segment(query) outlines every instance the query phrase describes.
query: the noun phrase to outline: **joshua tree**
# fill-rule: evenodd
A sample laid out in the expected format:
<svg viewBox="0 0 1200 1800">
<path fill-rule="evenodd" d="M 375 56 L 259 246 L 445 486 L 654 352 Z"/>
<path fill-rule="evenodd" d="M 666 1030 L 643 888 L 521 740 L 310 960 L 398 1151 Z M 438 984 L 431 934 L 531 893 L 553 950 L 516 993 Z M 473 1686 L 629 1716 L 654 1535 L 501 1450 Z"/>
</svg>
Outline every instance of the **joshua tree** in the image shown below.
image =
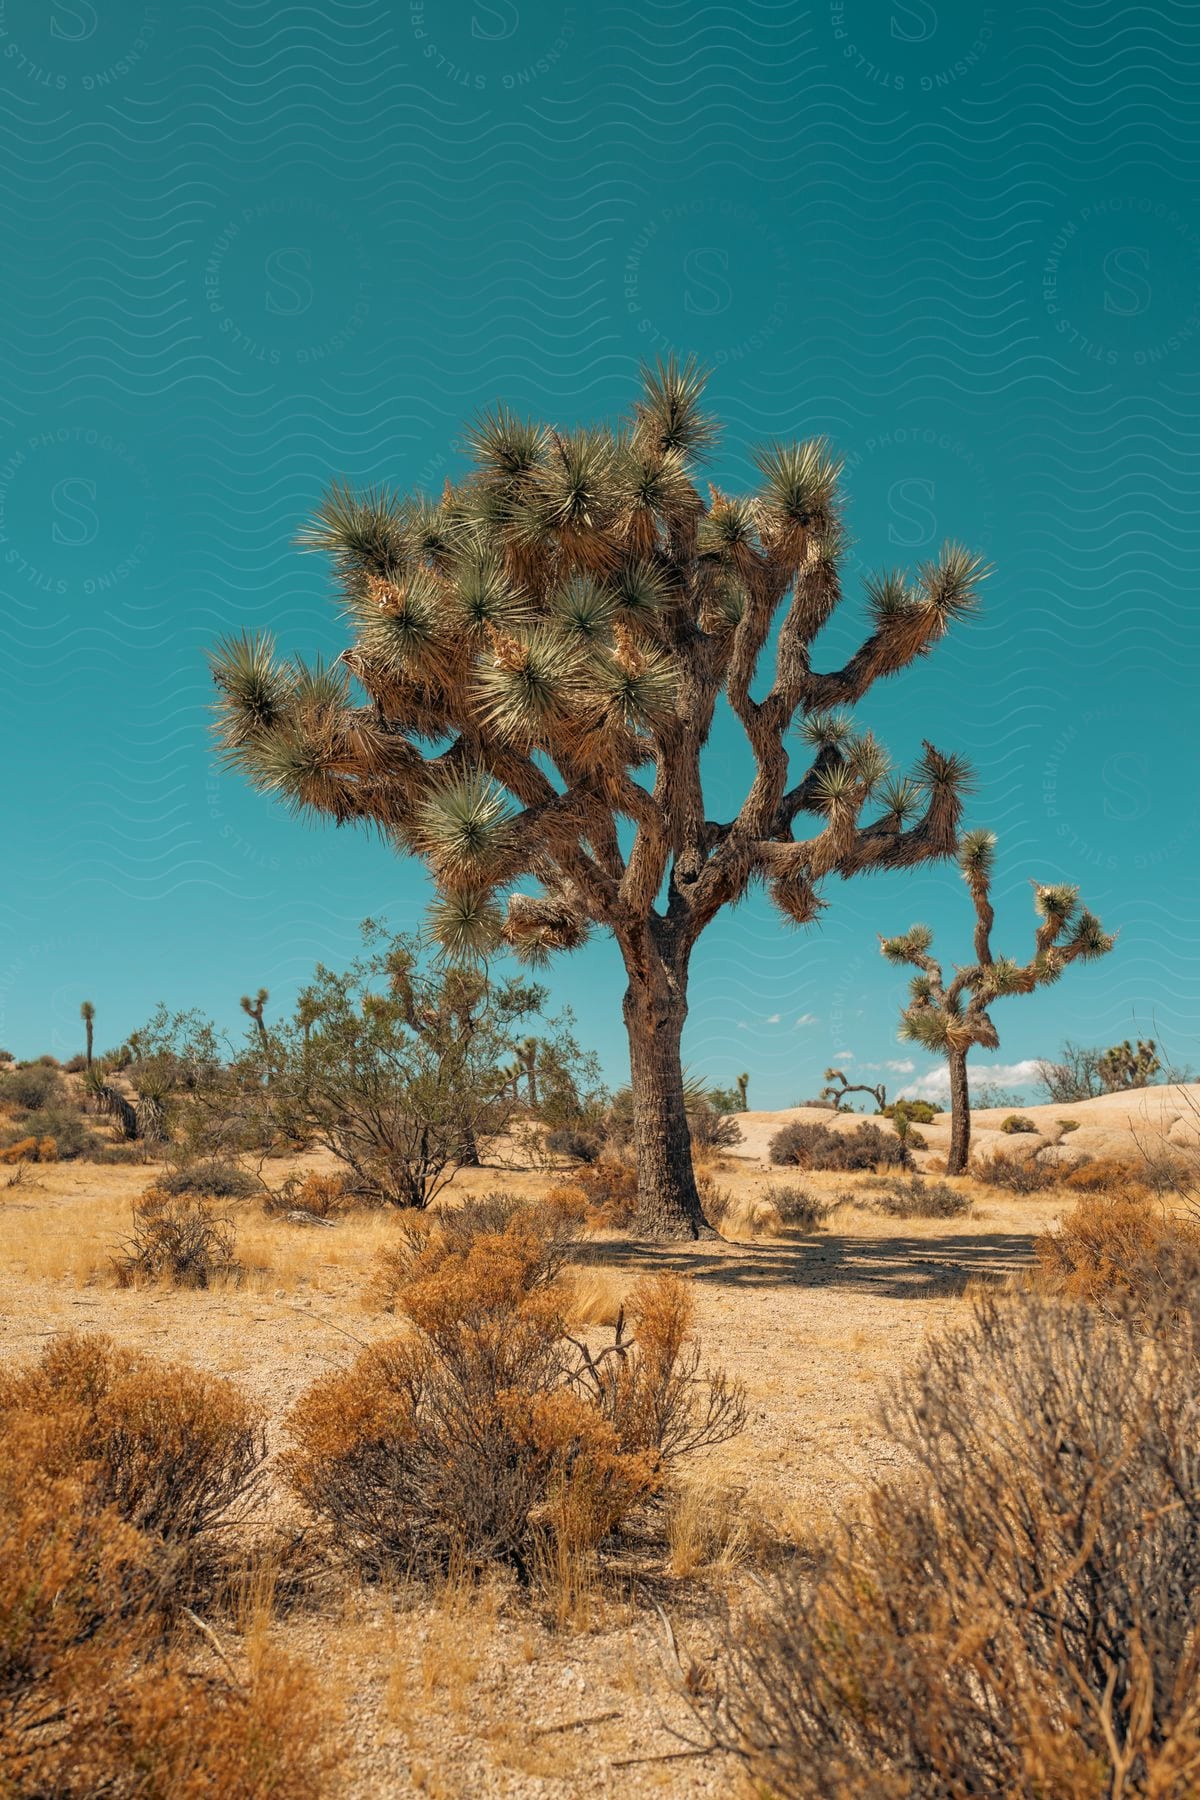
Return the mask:
<svg viewBox="0 0 1200 1800">
<path fill-rule="evenodd" d="M 85 1026 L 86 1040 L 86 1068 L 89 1072 L 93 1066 L 94 1032 L 95 1008 L 93 1003 L 89 1000 L 85 1000 L 80 1006 L 80 1016 Z"/>
<path fill-rule="evenodd" d="M 1104 1050 L 1097 1064 L 1097 1070 L 1106 1092 L 1117 1092 L 1149 1086 L 1161 1071 L 1162 1065 L 1157 1054 L 1155 1040 L 1138 1040 L 1136 1048 L 1128 1040 Z"/>
<path fill-rule="evenodd" d="M 524 1039 L 518 1049 L 519 1062 L 526 1078 L 528 1103 L 531 1109 L 536 1110 L 539 1104 L 538 1077 L 538 1061 L 539 1045 L 537 1037 L 531 1036 Z"/>
<path fill-rule="evenodd" d="M 862 1092 L 871 1096 L 876 1102 L 877 1110 L 882 1113 L 886 1105 L 886 1085 L 850 1084 L 844 1072 L 832 1067 L 825 1070 L 825 1083 L 820 1094 L 821 1100 L 831 1100 L 835 1110 L 841 1110 L 842 1099 L 849 1093 Z"/>
<path fill-rule="evenodd" d="M 261 1046 L 265 1052 L 269 1045 L 269 1038 L 264 1019 L 264 1007 L 269 998 L 269 991 L 264 987 L 259 987 L 253 1000 L 248 995 L 243 995 L 240 1000 L 241 1009 L 254 1021 Z"/>
<path fill-rule="evenodd" d="M 466 432 L 472 467 L 436 501 L 333 487 L 303 541 L 332 555 L 351 619 L 352 642 L 332 666 L 278 661 L 271 640 L 251 635 L 222 643 L 213 657 L 222 745 L 254 785 L 301 810 L 370 826 L 426 861 L 439 890 L 431 926 L 447 952 L 482 956 L 501 939 L 532 961 L 581 945 L 595 927 L 614 937 L 624 963 L 642 1232 L 693 1236 L 705 1225 L 691 1163 L 681 1061 L 690 957 L 704 927 L 761 881 L 786 920 L 809 924 L 820 912 L 822 879 L 914 865 L 955 852 L 965 765 L 928 745 L 913 775 L 892 777 L 883 749 L 839 711 L 928 651 L 975 604 L 981 561 L 953 544 L 911 578 L 886 572 L 866 583 L 873 628 L 841 669 L 815 671 L 810 648 L 840 602 L 839 466 L 822 441 L 772 444 L 757 451 L 758 492 L 741 498 L 697 486 L 698 466 L 718 434 L 701 405 L 706 376 L 674 361 L 646 371 L 630 417 L 620 427 L 562 431 L 495 408 Z M 701 760 L 722 698 L 748 738 L 756 773 L 735 816 L 717 820 L 705 805 Z M 770 676 L 757 677 L 769 644 Z"/>
<path fill-rule="evenodd" d="M 1099 920 L 1079 903 L 1079 888 L 1067 884 L 1033 885 L 1035 910 L 1039 919 L 1031 958 L 1025 965 L 993 954 L 990 941 L 994 920 L 990 889 L 996 839 L 989 831 L 972 831 L 963 838 L 958 860 L 975 908 L 974 962 L 956 970 L 947 984 L 941 965 L 928 954 L 934 937 L 928 926 L 914 924 L 904 936 L 880 940 L 882 952 L 889 961 L 917 968 L 901 1022 L 901 1037 L 947 1056 L 950 1077 L 951 1141 L 946 1171 L 958 1175 L 966 1169 L 970 1140 L 970 1105 L 966 1063 L 968 1051 L 975 1045 L 996 1049 L 1000 1041 L 988 1009 L 996 999 L 1054 983 L 1073 960 L 1092 960 L 1110 952 L 1116 939 L 1104 932 Z"/>
<path fill-rule="evenodd" d="M 749 1075 L 747 1071 L 737 1075 L 735 1084 L 738 1101 L 738 1111 L 748 1111 L 748 1087 Z"/>
</svg>

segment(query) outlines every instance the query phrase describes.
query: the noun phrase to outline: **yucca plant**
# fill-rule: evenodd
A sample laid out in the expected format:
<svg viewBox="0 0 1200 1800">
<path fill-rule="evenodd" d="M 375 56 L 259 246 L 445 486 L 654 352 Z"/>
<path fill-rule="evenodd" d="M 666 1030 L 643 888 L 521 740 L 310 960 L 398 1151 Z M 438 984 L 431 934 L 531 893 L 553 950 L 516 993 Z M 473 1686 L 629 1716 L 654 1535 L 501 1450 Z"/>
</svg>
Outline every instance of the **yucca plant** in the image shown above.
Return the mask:
<svg viewBox="0 0 1200 1800">
<path fill-rule="evenodd" d="M 996 840 L 990 831 L 976 830 L 963 835 L 958 860 L 975 908 L 974 961 L 956 970 L 948 983 L 941 964 L 930 955 L 934 935 L 926 925 L 913 925 L 905 935 L 880 940 L 882 954 L 892 963 L 916 968 L 901 1019 L 900 1037 L 946 1056 L 949 1068 L 951 1139 L 946 1172 L 960 1175 L 967 1167 L 971 1128 L 967 1057 L 971 1047 L 999 1048 L 999 1037 L 988 1010 L 996 999 L 1052 984 L 1076 960 L 1094 960 L 1112 951 L 1116 936 L 1105 933 L 1098 918 L 1080 904 L 1078 887 L 1067 884 L 1033 884 L 1037 924 L 1032 955 L 1025 964 L 993 955 L 990 941 L 995 918 L 990 896 Z"/>
<path fill-rule="evenodd" d="M 252 999 L 248 994 L 240 997 L 240 1007 L 254 1023 L 260 1044 L 265 1052 L 269 1046 L 269 1035 L 265 1023 L 264 1012 L 265 1006 L 270 997 L 267 987 L 260 987 Z"/>
<path fill-rule="evenodd" d="M 704 372 L 673 360 L 646 370 L 629 418 L 614 428 L 562 431 L 495 408 L 467 431 L 471 468 L 438 499 L 333 487 L 303 541 L 331 557 L 344 594 L 352 641 L 332 667 L 281 661 L 268 638 L 246 635 L 219 645 L 213 659 L 223 751 L 254 785 L 300 811 L 368 825 L 427 863 L 438 890 L 431 927 L 446 952 L 478 957 L 503 940 L 531 962 L 580 946 L 597 927 L 614 937 L 624 961 L 642 1232 L 693 1236 L 705 1225 L 691 1163 L 681 1061 L 690 958 L 699 935 L 718 913 L 762 882 L 786 920 L 803 925 L 817 918 L 823 878 L 913 865 L 955 853 L 965 765 L 929 746 L 912 776 L 892 776 L 883 749 L 841 710 L 930 649 L 976 602 L 982 562 L 952 543 L 910 577 L 890 572 L 869 584 L 870 634 L 840 670 L 815 671 L 810 646 L 841 601 L 840 466 L 823 440 L 761 448 L 757 492 L 742 498 L 698 486 L 698 468 L 718 435 L 703 406 Z M 706 806 L 700 764 L 721 699 L 747 734 L 757 772 L 735 817 L 718 821 Z"/>
</svg>

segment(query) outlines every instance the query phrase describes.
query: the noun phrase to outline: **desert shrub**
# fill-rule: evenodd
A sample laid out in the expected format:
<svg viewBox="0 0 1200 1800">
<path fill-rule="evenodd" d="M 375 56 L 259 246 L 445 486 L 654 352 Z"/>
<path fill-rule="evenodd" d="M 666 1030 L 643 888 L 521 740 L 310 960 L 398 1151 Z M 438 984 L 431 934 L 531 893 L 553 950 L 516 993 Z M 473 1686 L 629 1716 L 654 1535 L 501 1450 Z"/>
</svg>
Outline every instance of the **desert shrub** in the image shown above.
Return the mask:
<svg viewBox="0 0 1200 1800">
<path fill-rule="evenodd" d="M 260 1413 L 231 1382 L 120 1348 L 102 1335 L 69 1334 L 53 1340 L 37 1361 L 0 1373 L 0 1443 L 34 1423 L 43 1434 L 40 1464 L 48 1479 L 82 1483 L 91 1513 L 111 1508 L 124 1522 L 159 1542 L 173 1545 L 194 1544 L 227 1522 L 252 1493 L 267 1451 Z"/>
<path fill-rule="evenodd" d="M 1005 1156 L 997 1151 L 988 1156 L 977 1158 L 970 1171 L 978 1180 L 986 1185 L 1023 1195 L 1044 1191 L 1056 1185 L 1062 1177 L 1061 1166 L 1042 1161 L 1038 1156 Z"/>
<path fill-rule="evenodd" d="M 371 1347 L 348 1371 L 326 1378 L 302 1397 L 287 1423 L 292 1446 L 282 1462 L 296 1496 L 328 1525 L 346 1552 L 376 1567 L 502 1560 L 528 1576 L 551 1550 L 587 1553 L 661 1489 L 667 1469 L 681 1454 L 729 1435 L 742 1424 L 742 1395 L 719 1376 L 700 1378 L 687 1290 L 672 1277 L 639 1286 L 606 1351 L 593 1352 L 568 1336 L 569 1288 L 560 1278 L 555 1239 L 509 1196 L 493 1196 L 453 1241 L 435 1229 L 413 1251 L 396 1285 L 396 1303 L 414 1328 L 410 1335 Z"/>
<path fill-rule="evenodd" d="M 159 1192 L 174 1196 L 192 1195 L 212 1199 L 246 1198 L 262 1194 L 262 1186 L 253 1176 L 234 1163 L 220 1159 L 200 1159 L 166 1171 L 157 1178 L 156 1187 Z"/>
<path fill-rule="evenodd" d="M 277 1190 L 266 1192 L 262 1208 L 268 1215 L 276 1216 L 300 1213 L 315 1219 L 332 1220 L 342 1216 L 354 1207 L 359 1198 L 348 1175 L 340 1172 L 327 1173 L 314 1170 L 290 1173 Z"/>
<path fill-rule="evenodd" d="M 796 1186 L 783 1184 L 768 1184 L 761 1192 L 762 1200 L 776 1209 L 783 1224 L 787 1227 L 811 1232 L 819 1229 L 832 1211 L 832 1205 L 827 1198 Z"/>
<path fill-rule="evenodd" d="M 914 1474 L 874 1491 L 864 1512 L 827 1544 L 814 1569 L 783 1578 L 768 1609 L 732 1644 L 725 1700 L 733 1738 L 762 1790 L 785 1800 L 892 1800 L 896 1796 L 1004 1795 L 1019 1800 L 1100 1800 L 1116 1794 L 1188 1800 L 1200 1761 L 1200 1691 L 1195 1669 L 1200 1625 L 1200 1463 L 1193 1452 L 1200 1405 L 1200 1364 L 1191 1330 L 1160 1334 L 1081 1306 L 1026 1297 L 982 1303 L 969 1330 L 931 1345 L 891 1407 L 891 1432 Z"/>
<path fill-rule="evenodd" d="M 88 1161 L 103 1166 L 135 1166 L 145 1164 L 148 1158 L 144 1147 L 135 1142 L 119 1142 L 103 1145 L 88 1153 Z"/>
<path fill-rule="evenodd" d="M 712 1226 L 719 1227 L 726 1217 L 733 1203 L 733 1195 L 730 1189 L 720 1187 L 712 1174 L 705 1170 L 696 1175 L 697 1188 L 705 1217 Z"/>
<path fill-rule="evenodd" d="M 80 1074 L 86 1071 L 88 1066 L 86 1056 L 82 1053 L 77 1053 L 60 1065 L 64 1074 Z"/>
<path fill-rule="evenodd" d="M 16 1139 L 0 1151 L 0 1162 L 7 1164 L 18 1164 L 38 1160 L 39 1141 L 34 1135 L 27 1135 Z"/>
<path fill-rule="evenodd" d="M 1140 1179 L 1143 1170 L 1137 1165 L 1115 1157 L 1087 1157 L 1061 1173 L 1060 1184 L 1070 1192 L 1093 1194 L 1113 1191 L 1140 1194 L 1146 1192 Z"/>
<path fill-rule="evenodd" d="M 112 1259 L 120 1286 L 129 1285 L 139 1279 L 168 1279 L 178 1287 L 205 1289 L 216 1279 L 239 1279 L 243 1271 L 235 1256 L 236 1231 L 231 1220 L 215 1212 L 207 1200 L 193 1194 L 173 1195 L 152 1187 L 134 1204 L 131 1236 Z"/>
<path fill-rule="evenodd" d="M 70 1779 L 85 1785 L 51 1791 L 105 1796 L 117 1800 L 210 1800 L 319 1800 L 339 1790 L 338 1767 L 344 1756 L 330 1725 L 330 1709 L 313 1670 L 296 1659 L 268 1650 L 255 1657 L 248 1679 L 236 1687 L 223 1678 L 201 1681 L 175 1657 L 137 1668 L 102 1691 L 103 1708 L 85 1702 L 74 1722 L 79 1740 L 71 1745 Z M 60 1748 L 50 1765 L 64 1760 Z"/>
<path fill-rule="evenodd" d="M 892 1178 L 880 1184 L 873 1194 L 871 1205 L 887 1216 L 897 1218 L 957 1218 L 971 1211 L 970 1197 L 944 1181 L 932 1181 L 914 1174 L 906 1178 Z"/>
<path fill-rule="evenodd" d="M 923 1099 L 902 1099 L 882 1107 L 881 1116 L 894 1119 L 900 1116 L 906 1116 L 913 1124 L 929 1124 L 944 1110 L 931 1101 Z"/>
<path fill-rule="evenodd" d="M 538 1251 L 531 1277 L 536 1284 L 547 1285 L 558 1277 L 579 1238 L 587 1208 L 578 1188 L 566 1186 L 553 1189 L 543 1199 L 529 1199 L 498 1190 L 468 1197 L 458 1206 L 441 1206 L 404 1224 L 395 1243 L 380 1252 L 375 1265 L 374 1297 L 388 1310 L 398 1306 L 412 1280 L 430 1275 L 447 1260 L 467 1256 L 480 1239 L 502 1236 L 515 1229 Z"/>
<path fill-rule="evenodd" d="M 776 1166 L 793 1166 L 813 1170 L 840 1170 L 873 1169 L 882 1163 L 909 1167 L 911 1154 L 899 1137 L 883 1130 L 872 1122 L 864 1122 L 852 1132 L 843 1133 L 821 1123 L 797 1121 L 785 1126 L 770 1139 L 769 1158 Z"/>
<path fill-rule="evenodd" d="M 1190 1219 L 1174 1218 L 1145 1198 L 1127 1191 L 1086 1194 L 1062 1219 L 1057 1229 L 1035 1239 L 1035 1283 L 1041 1291 L 1092 1302 L 1131 1302 L 1138 1306 L 1152 1305 L 1193 1279 L 1200 1295 L 1200 1225 Z"/>
<path fill-rule="evenodd" d="M 24 1113 L 41 1111 L 53 1105 L 61 1105 L 66 1090 L 56 1067 L 41 1062 L 0 1073 L 0 1104 Z"/>
<path fill-rule="evenodd" d="M 1020 1134 L 1037 1133 L 1038 1129 L 1037 1125 L 1026 1116 L 1014 1113 L 1010 1113 L 1001 1123 L 1000 1130 L 1007 1134 Z"/>
<path fill-rule="evenodd" d="M 68 1160 L 78 1157 L 91 1157 L 103 1144 L 103 1140 L 90 1129 L 79 1110 L 68 1106 L 48 1106 L 17 1115 L 13 1125 L 1 1135 L 15 1143 L 33 1137 L 39 1141 L 50 1139 L 55 1143 L 55 1160 Z"/>
<path fill-rule="evenodd" d="M 1138 1173 L 1141 1181 L 1155 1194 L 1175 1193 L 1191 1202 L 1197 1185 L 1197 1168 L 1194 1162 L 1165 1150 L 1156 1151 L 1145 1148 Z"/>
<path fill-rule="evenodd" d="M 1080 1128 L 1080 1121 L 1072 1119 L 1062 1118 L 1056 1121 L 1064 1134 L 1072 1132 Z"/>
<path fill-rule="evenodd" d="M 545 1149 L 552 1154 L 567 1157 L 582 1163 L 589 1164 L 596 1162 L 603 1148 L 603 1140 L 599 1135 L 574 1127 L 562 1127 L 548 1131 L 544 1138 Z"/>
<path fill-rule="evenodd" d="M 573 1174 L 572 1181 L 584 1195 L 590 1224 L 601 1229 L 625 1230 L 631 1227 L 636 1216 L 637 1196 L 637 1173 L 633 1166 L 614 1157 L 602 1156 L 594 1164 L 580 1169 Z"/>
<path fill-rule="evenodd" d="M 335 1745 L 310 1672 L 266 1652 L 255 1659 L 243 1686 L 196 1678 L 163 1649 L 164 1547 L 122 1515 L 102 1477 L 104 1432 L 95 1459 L 79 1421 L 114 1403 L 120 1382 L 97 1409 L 92 1394 L 69 1382 L 67 1394 L 29 1369 L 5 1378 L 5 1403 L 0 1409 L 0 1788 L 5 1795 L 52 1800 L 202 1800 L 217 1793 L 232 1800 L 318 1800 L 330 1790 Z M 146 1428 L 141 1404 L 135 1401 L 124 1416 Z M 169 1428 L 159 1434 L 167 1458 L 177 1439 Z"/>
<path fill-rule="evenodd" d="M 704 1153 L 731 1147 L 742 1141 L 742 1131 L 735 1118 L 720 1110 L 706 1098 L 688 1109 L 688 1122 L 693 1148 Z"/>
</svg>

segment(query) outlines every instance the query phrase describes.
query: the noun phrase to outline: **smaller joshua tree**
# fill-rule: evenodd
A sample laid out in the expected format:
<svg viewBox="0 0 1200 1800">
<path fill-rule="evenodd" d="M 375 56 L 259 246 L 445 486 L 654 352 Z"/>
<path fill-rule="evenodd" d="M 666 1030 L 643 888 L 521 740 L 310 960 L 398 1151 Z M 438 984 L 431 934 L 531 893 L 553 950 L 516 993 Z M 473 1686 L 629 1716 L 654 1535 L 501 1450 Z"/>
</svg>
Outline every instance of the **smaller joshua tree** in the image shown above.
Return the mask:
<svg viewBox="0 0 1200 1800">
<path fill-rule="evenodd" d="M 988 1010 L 996 999 L 1051 984 L 1074 960 L 1092 960 L 1110 952 L 1115 942 L 1092 913 L 1080 905 L 1078 888 L 1068 884 L 1033 884 L 1035 910 L 1039 918 L 1031 960 L 1023 964 L 993 954 L 990 942 L 994 919 L 990 890 L 996 840 L 992 832 L 976 830 L 963 837 L 958 860 L 975 907 L 974 962 L 956 970 L 948 983 L 941 965 L 929 955 L 934 935 L 927 926 L 914 924 L 905 935 L 880 940 L 882 953 L 891 963 L 914 966 L 909 1000 L 902 1014 L 901 1037 L 946 1055 L 950 1072 L 951 1140 L 946 1172 L 959 1175 L 966 1169 L 970 1140 L 970 1112 L 966 1060 L 971 1047 L 999 1048 L 999 1037 Z"/>
<path fill-rule="evenodd" d="M 86 1069 L 90 1071 L 93 1067 L 94 1057 L 94 1031 L 95 1005 L 89 1000 L 85 1000 L 80 1006 L 80 1015 L 85 1027 L 86 1039 Z"/>
<path fill-rule="evenodd" d="M 264 1007 L 269 998 L 268 988 L 260 987 L 252 1000 L 248 995 L 241 996 L 240 1005 L 242 1009 L 254 1023 L 260 1043 L 264 1051 L 269 1047 L 269 1037 L 264 1018 Z"/>
<path fill-rule="evenodd" d="M 846 1095 L 856 1092 L 863 1092 L 875 1099 L 878 1112 L 882 1113 L 886 1105 L 886 1086 L 881 1083 L 877 1085 L 850 1083 L 844 1072 L 838 1068 L 830 1067 L 825 1070 L 825 1085 L 821 1090 L 820 1099 L 832 1101 L 835 1112 L 842 1110 L 842 1101 Z"/>
<path fill-rule="evenodd" d="M 1107 1092 L 1121 1092 L 1150 1085 L 1163 1068 L 1153 1040 L 1137 1040 L 1136 1048 L 1126 1039 L 1122 1044 L 1112 1046 L 1104 1051 L 1097 1064 L 1098 1074 Z"/>
</svg>

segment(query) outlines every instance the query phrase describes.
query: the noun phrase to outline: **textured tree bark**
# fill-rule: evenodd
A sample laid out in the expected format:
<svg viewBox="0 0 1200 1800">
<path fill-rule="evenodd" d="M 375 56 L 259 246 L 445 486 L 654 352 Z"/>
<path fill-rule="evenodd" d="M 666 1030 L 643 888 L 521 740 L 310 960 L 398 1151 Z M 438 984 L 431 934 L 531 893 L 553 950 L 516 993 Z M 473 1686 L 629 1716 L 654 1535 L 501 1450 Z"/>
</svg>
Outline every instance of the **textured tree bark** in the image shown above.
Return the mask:
<svg viewBox="0 0 1200 1800">
<path fill-rule="evenodd" d="M 948 1055 L 950 1079 L 951 1123 L 951 1138 L 946 1171 L 954 1176 L 966 1172 L 970 1141 L 971 1124 L 966 1052 L 951 1050 Z"/>
<path fill-rule="evenodd" d="M 688 1006 L 683 986 L 665 978 L 647 983 L 631 977 L 623 1007 L 629 1042 L 638 1184 L 637 1233 L 646 1238 L 695 1239 L 708 1229 L 694 1177 L 689 1126 L 684 1103 L 681 1039 Z"/>
</svg>

